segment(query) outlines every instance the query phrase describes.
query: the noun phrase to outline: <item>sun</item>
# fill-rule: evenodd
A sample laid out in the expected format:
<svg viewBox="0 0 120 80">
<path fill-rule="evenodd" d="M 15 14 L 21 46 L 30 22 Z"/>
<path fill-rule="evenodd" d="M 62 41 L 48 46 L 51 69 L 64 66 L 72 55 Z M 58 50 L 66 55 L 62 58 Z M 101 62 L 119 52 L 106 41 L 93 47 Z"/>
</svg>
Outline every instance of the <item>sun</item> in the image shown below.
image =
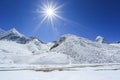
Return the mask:
<svg viewBox="0 0 120 80">
<path fill-rule="evenodd" d="M 52 2 L 48 1 L 43 3 L 42 3 L 37 11 L 37 13 L 39 13 L 41 17 L 42 15 L 41 23 L 46 22 L 44 21 L 49 21 L 52 25 L 55 21 L 55 19 L 58 19 L 56 18 L 61 19 L 63 18 L 59 15 L 61 11 L 59 9 L 64 5 L 57 5 L 59 4 Z"/>
<path fill-rule="evenodd" d="M 54 9 L 50 8 L 49 9 L 45 9 L 47 10 L 45 11 L 47 16 L 50 17 L 54 16 L 55 12 Z"/>
</svg>

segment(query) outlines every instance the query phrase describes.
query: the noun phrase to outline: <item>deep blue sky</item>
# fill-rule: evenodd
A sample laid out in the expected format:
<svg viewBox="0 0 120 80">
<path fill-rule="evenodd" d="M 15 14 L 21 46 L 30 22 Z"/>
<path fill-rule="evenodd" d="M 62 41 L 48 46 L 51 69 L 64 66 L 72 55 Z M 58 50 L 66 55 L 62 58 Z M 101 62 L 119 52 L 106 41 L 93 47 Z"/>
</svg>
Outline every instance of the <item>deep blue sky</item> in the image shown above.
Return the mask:
<svg viewBox="0 0 120 80">
<path fill-rule="evenodd" d="M 97 35 L 100 35 L 104 37 L 109 41 L 111 42 L 120 40 L 120 0 L 51 0 L 54 2 L 58 1 L 56 2 L 59 4 L 64 4 L 64 6 L 59 10 L 63 13 L 58 14 L 68 20 L 64 21 L 60 20 L 54 21 L 55 25 L 55 28 L 57 28 L 57 31 L 53 30 L 51 25 L 44 23 L 40 25 L 38 30 L 35 30 L 41 20 L 41 18 L 37 17 L 41 15 L 35 13 L 36 10 L 43 0 L 0 0 L 0 28 L 5 29 L 3 30 L 8 30 L 14 27 L 15 28 L 20 32 L 26 35 L 27 36 L 35 36 L 39 37 L 42 41 L 47 42 L 53 41 L 58 39 L 60 36 L 61 35 L 71 33 L 69 34 L 73 34 L 94 40 Z"/>
</svg>

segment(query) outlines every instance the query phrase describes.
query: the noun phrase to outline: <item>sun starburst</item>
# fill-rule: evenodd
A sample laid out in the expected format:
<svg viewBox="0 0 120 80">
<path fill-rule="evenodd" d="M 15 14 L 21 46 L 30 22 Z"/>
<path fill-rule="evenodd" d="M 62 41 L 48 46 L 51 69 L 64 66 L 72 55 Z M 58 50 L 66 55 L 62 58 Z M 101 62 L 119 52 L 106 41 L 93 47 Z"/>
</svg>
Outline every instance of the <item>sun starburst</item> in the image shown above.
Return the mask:
<svg viewBox="0 0 120 80">
<path fill-rule="evenodd" d="M 41 4 L 41 5 L 37 12 L 38 13 L 44 18 L 41 19 L 41 23 L 42 23 L 47 20 L 50 21 L 51 25 L 52 24 L 56 21 L 53 21 L 57 18 L 62 19 L 64 19 L 59 15 L 60 13 L 59 9 L 64 5 L 58 5 L 57 3 L 53 3 L 53 2 L 48 1 L 46 2 Z"/>
</svg>

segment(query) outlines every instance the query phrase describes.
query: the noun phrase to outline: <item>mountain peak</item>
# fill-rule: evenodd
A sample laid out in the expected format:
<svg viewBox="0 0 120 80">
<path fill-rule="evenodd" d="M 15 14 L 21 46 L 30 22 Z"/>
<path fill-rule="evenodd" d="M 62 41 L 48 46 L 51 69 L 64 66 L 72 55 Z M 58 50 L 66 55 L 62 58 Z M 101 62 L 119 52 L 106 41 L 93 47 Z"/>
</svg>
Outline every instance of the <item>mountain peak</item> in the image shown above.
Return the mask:
<svg viewBox="0 0 120 80">
<path fill-rule="evenodd" d="M 97 36 L 96 39 L 97 42 L 102 43 L 107 43 L 107 42 L 104 37 L 101 36 Z"/>
<path fill-rule="evenodd" d="M 14 28 L 12 29 L 11 29 L 7 31 L 3 32 L 5 33 L 0 33 L 0 40 L 8 40 L 15 41 L 19 43 L 26 43 L 27 39 L 28 40 L 25 36 L 20 33 Z"/>
<path fill-rule="evenodd" d="M 20 33 L 14 28 L 13 28 L 9 30 L 8 33 L 12 33 L 17 35 L 21 37 L 25 36 Z"/>
</svg>

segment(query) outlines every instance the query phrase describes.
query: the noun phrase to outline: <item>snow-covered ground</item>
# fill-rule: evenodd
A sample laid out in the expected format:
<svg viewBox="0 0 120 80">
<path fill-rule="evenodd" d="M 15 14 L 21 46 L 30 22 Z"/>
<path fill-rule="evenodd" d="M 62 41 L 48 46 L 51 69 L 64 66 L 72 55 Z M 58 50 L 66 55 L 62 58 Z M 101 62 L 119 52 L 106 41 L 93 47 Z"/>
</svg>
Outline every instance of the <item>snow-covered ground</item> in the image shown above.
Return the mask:
<svg viewBox="0 0 120 80">
<path fill-rule="evenodd" d="M 110 64 L 108 65 L 77 65 L 76 64 L 77 68 L 76 70 L 67 70 L 59 71 L 57 70 L 49 72 L 38 71 L 32 70 L 10 70 L 10 71 L 8 70 L 4 71 L 6 70 L 0 71 L 0 80 L 120 80 L 120 75 L 119 77 L 120 72 L 119 67 L 120 69 L 120 65 L 118 64 Z M 37 66 L 35 67 L 39 67 L 41 66 Z M 0 67 L 1 69 L 4 67 Z M 50 65 L 49 68 L 51 68 Z M 64 65 L 63 69 L 65 67 Z M 67 64 L 66 66 L 68 67 Z M 74 67 L 75 69 L 75 64 Z M 59 67 L 61 66 L 56 66 Z M 44 67 L 45 69 L 45 66 Z"/>
<path fill-rule="evenodd" d="M 2 71 L 4 72 L 0 72 L 0 80 L 119 80 L 120 78 L 119 73 L 120 75 L 120 71 L 68 71 L 58 72 L 58 71 L 47 73 L 43 72 L 27 71 Z"/>
<path fill-rule="evenodd" d="M 22 66 L 18 65 L 0 65 L 0 80 L 120 80 L 120 75 L 119 77 L 120 71 L 120 64 L 95 64 L 97 65 L 93 64 L 85 64 L 83 65 L 40 65 L 42 66 L 38 65 L 20 65 Z"/>
</svg>

